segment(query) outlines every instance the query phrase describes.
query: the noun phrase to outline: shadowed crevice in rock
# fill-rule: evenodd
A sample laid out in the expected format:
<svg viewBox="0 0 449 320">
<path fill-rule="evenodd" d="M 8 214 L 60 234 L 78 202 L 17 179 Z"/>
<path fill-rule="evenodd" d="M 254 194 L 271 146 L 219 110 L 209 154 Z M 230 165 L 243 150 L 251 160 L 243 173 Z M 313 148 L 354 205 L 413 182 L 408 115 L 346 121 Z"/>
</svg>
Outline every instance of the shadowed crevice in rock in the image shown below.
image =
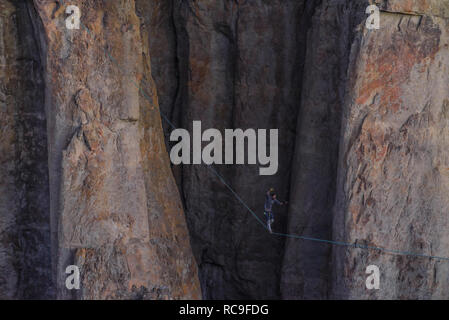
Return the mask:
<svg viewBox="0 0 449 320">
<path fill-rule="evenodd" d="M 203 128 L 216 128 L 220 130 L 227 128 L 280 128 L 280 168 L 278 174 L 272 177 L 260 176 L 256 166 L 220 166 L 214 167 L 250 207 L 263 219 L 264 193 L 273 185 L 284 199 L 288 198 L 290 186 L 290 175 L 301 89 L 307 24 L 304 16 L 310 13 L 313 6 L 302 1 L 257 1 L 253 2 L 229 1 L 210 3 L 203 1 L 174 1 L 173 7 L 169 9 L 154 1 L 149 3 L 153 11 L 151 18 L 153 28 L 150 32 L 150 50 L 157 58 L 151 61 L 153 68 L 160 71 L 154 73 L 161 104 L 161 110 L 172 115 L 171 121 L 177 126 L 191 130 L 192 121 L 201 119 Z M 280 273 L 285 239 L 270 237 L 245 208 L 215 176 L 204 166 L 174 166 L 173 170 L 183 196 L 193 248 L 199 267 L 204 297 L 216 299 L 231 298 L 280 298 Z M 275 226 L 278 231 L 285 231 L 287 216 L 286 208 L 278 208 Z M 161 50 L 176 46 L 176 58 L 164 59 L 172 54 L 162 54 Z M 173 128 L 166 126 L 166 138 Z M 175 29 L 167 22 L 174 19 Z"/>
<path fill-rule="evenodd" d="M 33 26 L 25 1 L 1 1 L 0 2 L 0 119 L 1 137 L 0 149 L 0 220 L 0 297 L 19 299 L 46 299 L 54 297 L 51 273 L 50 244 L 50 222 L 46 119 L 44 99 L 45 87 L 43 77 L 43 69 Z"/>
<path fill-rule="evenodd" d="M 192 121 L 201 120 L 203 128 L 279 129 L 279 170 L 275 176 L 259 176 L 258 166 L 217 165 L 213 167 L 261 220 L 265 193 L 272 186 L 282 200 L 289 200 L 289 207 L 275 207 L 275 232 L 448 257 L 449 161 L 448 130 L 449 0 L 223 0 L 150 0 L 79 1 L 83 23 L 89 30 L 66 30 L 64 9 L 56 0 L 0 0 L 0 298 L 121 299 L 168 299 L 199 298 L 216 299 L 397 299 L 448 298 L 447 264 L 433 259 L 407 257 L 270 235 L 232 193 L 205 165 L 170 166 L 168 137 L 173 129 L 164 116 L 176 127 L 192 130 Z M 80 266 L 82 290 L 69 292 L 65 287 L 65 266 L 73 264 Z M 366 7 L 374 1 L 381 8 L 381 30 L 365 29 Z M 381 270 L 381 290 L 365 290 L 365 268 L 374 263 Z"/>
<path fill-rule="evenodd" d="M 407 109 L 415 96 L 415 88 L 432 79 L 431 70 L 436 73 L 432 82 L 437 89 L 426 88 L 420 95 L 433 97 L 431 105 L 437 110 L 447 94 L 443 84 L 447 82 L 439 72 L 418 62 L 424 74 L 404 73 L 416 59 L 433 60 L 434 39 L 447 39 L 446 32 L 436 33 L 447 22 L 449 2 L 436 0 L 379 0 L 383 27 L 378 31 L 364 29 L 366 7 L 373 1 L 326 0 L 310 1 L 282 1 L 225 1 L 218 3 L 203 1 L 176 1 L 161 11 L 157 1 L 152 1 L 154 28 L 150 33 L 150 50 L 160 59 L 174 54 L 162 55 L 160 49 L 176 48 L 176 56 L 152 66 L 160 71 L 155 77 L 161 99 L 161 110 L 165 109 L 177 127 L 191 129 L 192 120 L 201 120 L 206 128 L 282 128 L 281 170 L 275 177 L 263 178 L 250 168 L 217 167 L 219 172 L 256 213 L 262 213 L 263 193 L 273 185 L 281 195 L 289 194 L 290 203 L 288 213 L 278 209 L 275 227 L 278 231 L 336 241 L 362 241 L 375 245 L 372 234 L 384 234 L 385 227 L 368 226 L 360 238 L 353 239 L 351 233 L 359 234 L 367 218 L 363 213 L 375 204 L 394 212 L 404 210 L 380 192 L 375 196 L 363 192 L 362 203 L 351 207 L 344 201 L 354 201 L 355 194 L 340 179 L 355 179 L 355 170 L 363 184 L 367 177 L 364 173 L 376 164 L 371 162 L 361 164 L 353 159 L 354 153 L 370 155 L 365 147 L 360 151 L 347 147 L 356 144 L 368 124 L 377 123 L 366 138 L 368 142 L 383 130 L 381 125 L 367 116 L 377 118 L 390 109 Z M 172 167 L 184 200 L 193 248 L 199 266 L 204 298 L 272 298 L 307 299 L 337 297 L 365 297 L 362 267 L 363 263 L 352 263 L 346 256 L 368 262 L 365 253 L 297 239 L 284 239 L 268 237 L 254 219 L 218 180 L 202 166 Z M 397 285 L 388 286 L 389 291 L 372 297 L 440 296 L 443 288 L 430 279 L 444 270 L 434 266 L 435 271 L 420 282 L 403 274 Z M 437 225 L 442 217 L 437 213 L 447 204 L 443 201 L 435 203 L 425 210 L 418 205 L 407 209 L 407 214 L 420 223 L 427 223 L 421 216 L 423 211 L 434 217 L 427 222 Z M 432 148 L 441 176 L 434 174 L 425 182 L 425 186 L 443 195 L 445 176 L 441 168 L 444 157 Z M 394 258 L 386 267 L 390 283 L 402 265 L 413 264 L 409 259 Z M 367 71 L 371 82 L 351 72 L 367 61 L 371 67 Z M 435 136 L 443 137 L 445 125 L 430 125 L 442 131 L 421 142 L 429 149 Z M 431 289 L 412 292 L 407 290 L 408 283 L 429 285 Z M 386 235 L 382 245 L 409 247 L 406 243 L 392 241 Z M 384 164 L 395 172 L 401 173 L 406 169 L 397 163 Z M 369 61 L 370 55 L 382 57 L 381 52 L 391 54 L 387 60 Z M 380 189 L 392 183 L 387 175 L 383 180 L 375 180 Z M 385 73 L 391 63 L 395 65 L 395 74 Z M 354 278 L 361 283 L 356 290 L 350 283 Z M 347 223 L 353 212 L 357 218 L 353 225 Z M 389 219 L 369 210 L 380 221 Z M 442 71 L 447 62 L 440 57 L 439 64 Z M 412 50 L 406 48 L 416 40 L 419 44 Z M 432 189 L 430 181 L 441 183 L 437 189 Z M 351 93 L 354 87 L 362 89 L 357 94 Z M 166 126 L 166 138 L 173 129 Z M 383 107 L 375 111 L 371 110 L 376 104 Z M 175 20 L 175 29 L 169 22 Z M 440 26 L 433 29 L 432 22 Z M 417 249 L 424 245 L 418 241 Z"/>
<path fill-rule="evenodd" d="M 296 139 L 296 146 L 293 163 L 291 200 L 289 210 L 289 222 L 288 233 L 326 240 L 332 239 L 333 208 L 336 194 L 337 161 L 339 153 L 341 120 L 343 110 L 349 60 L 349 49 L 355 35 L 353 30 L 363 21 L 367 2 L 329 1 L 323 0 L 315 8 L 308 33 L 301 106 Z M 281 287 L 284 299 L 322 299 L 328 297 L 330 272 L 330 257 L 332 246 L 320 243 L 295 239 L 288 239 L 284 257 Z"/>
</svg>

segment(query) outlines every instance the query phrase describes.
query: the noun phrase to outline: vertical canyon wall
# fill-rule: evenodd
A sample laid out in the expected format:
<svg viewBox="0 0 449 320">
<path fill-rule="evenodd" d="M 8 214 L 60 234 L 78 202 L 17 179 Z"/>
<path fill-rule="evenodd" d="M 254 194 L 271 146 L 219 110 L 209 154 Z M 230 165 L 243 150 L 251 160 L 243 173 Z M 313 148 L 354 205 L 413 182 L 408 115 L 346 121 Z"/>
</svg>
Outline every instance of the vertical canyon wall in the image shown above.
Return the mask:
<svg viewBox="0 0 449 320">
<path fill-rule="evenodd" d="M 449 134 L 449 0 L 219 0 L 131 0 L 71 1 L 82 10 L 80 30 L 66 29 L 65 1 L 0 0 L 0 298 L 151 299 L 203 298 L 210 299 L 357 299 L 448 298 L 447 261 L 407 256 L 270 234 L 251 214 L 248 208 L 263 220 L 264 193 L 272 186 L 289 205 L 275 208 L 275 232 L 448 258 Z M 260 176 L 258 165 L 188 165 L 171 167 L 167 152 L 171 130 L 178 127 L 191 131 L 194 120 L 200 120 L 203 128 L 279 129 L 279 170 L 275 176 Z M 66 265 L 79 265 L 82 279 L 81 291 L 65 289 Z M 381 8 L 381 30 L 365 29 L 366 7 L 374 2 Z M 374 263 L 381 271 L 380 290 L 367 290 L 365 268 Z"/>
<path fill-rule="evenodd" d="M 447 152 L 443 151 L 447 122 L 444 117 L 447 93 L 447 69 L 446 32 L 449 1 L 385 1 L 311 0 L 307 1 L 182 1 L 150 2 L 150 46 L 153 69 L 163 111 L 174 126 L 191 129 L 192 120 L 201 120 L 205 128 L 280 128 L 280 171 L 273 177 L 258 176 L 256 168 L 216 166 L 219 172 L 252 210 L 262 218 L 264 192 L 273 185 L 281 195 L 289 195 L 290 204 L 287 212 L 280 208 L 276 213 L 275 230 L 291 234 L 444 256 L 444 239 L 447 184 L 445 167 Z M 198 166 L 173 167 L 184 200 L 194 251 L 199 265 L 203 294 L 206 298 L 390 298 L 443 297 L 445 263 L 433 260 L 392 256 L 364 250 L 290 238 L 283 239 L 268 235 L 247 210 L 217 178 L 204 167 Z M 383 276 L 384 290 L 368 292 L 365 287 L 365 268 L 370 264 L 378 264 Z M 366 7 L 374 2 L 381 8 L 381 30 L 365 29 Z M 403 158 L 397 149 L 415 150 L 419 161 L 411 156 Z M 172 128 L 166 125 L 166 138 Z M 407 126 L 407 138 L 402 137 Z"/>
<path fill-rule="evenodd" d="M 337 159 L 339 153 L 341 118 L 344 107 L 343 100 L 345 95 L 346 73 L 349 63 L 349 48 L 354 35 L 354 28 L 364 20 L 367 3 L 363 1 L 322 1 L 316 8 L 307 33 L 307 53 L 305 61 L 303 92 L 298 119 L 296 144 L 293 157 L 290 199 L 288 233 L 327 240 L 332 239 L 333 208 L 336 194 Z M 329 263 L 332 246 L 323 243 L 290 238 L 287 242 L 283 263 L 281 288 L 283 297 L 289 299 L 315 299 L 328 297 L 330 268 Z"/>
<path fill-rule="evenodd" d="M 2 189 L 2 230 L 0 266 L 8 277 L 0 280 L 2 296 L 13 298 L 142 299 L 200 298 L 197 270 L 191 250 L 181 202 L 170 168 L 161 125 L 156 91 L 151 75 L 145 26 L 137 15 L 134 1 L 76 1 L 69 3 L 80 7 L 83 23 L 79 30 L 66 29 L 65 3 L 56 1 L 26 1 L 12 2 L 2 0 L 1 24 L 2 88 L 2 156 L 1 161 Z M 75 264 L 81 270 L 81 290 L 70 290 L 65 287 L 66 266 Z M 43 286 L 32 291 L 40 283 L 26 280 L 37 275 Z"/>
<path fill-rule="evenodd" d="M 55 295 L 51 278 L 49 207 L 49 190 L 48 177 L 46 119 L 44 103 L 44 89 L 43 70 L 37 44 L 34 35 L 30 17 L 24 2 L 9 1 L 1 0 L 0 5 L 0 299 L 25 298 L 49 298 Z"/>
<path fill-rule="evenodd" d="M 163 2 L 151 1 L 147 4 L 151 9 L 150 51 L 156 58 L 152 60 L 152 64 L 161 102 L 161 109 L 175 126 L 186 128 L 191 132 L 193 120 L 200 120 L 203 130 L 215 128 L 223 132 L 224 128 L 279 128 L 281 140 L 279 146 L 279 172 L 274 176 L 259 176 L 258 166 L 218 166 L 214 168 L 240 197 L 260 216 L 266 190 L 270 187 L 275 187 L 281 197 L 287 198 L 296 125 L 296 115 L 299 109 L 301 70 L 303 65 L 305 24 L 302 20 L 306 6 L 305 1 L 169 1 Z M 280 237 L 273 237 L 250 215 L 245 207 L 208 167 L 199 165 L 173 168 L 183 195 L 194 251 L 199 267 L 204 298 L 276 298 L 280 296 L 279 282 L 285 240 Z M 276 218 L 276 227 L 283 229 L 287 220 L 286 209 L 279 209 Z M 167 137 L 173 128 L 167 126 Z"/>
<path fill-rule="evenodd" d="M 448 257 L 448 213 L 449 172 L 448 149 L 449 47 L 448 27 L 449 7 L 448 1 L 386 1 L 378 5 L 385 11 L 381 14 L 382 32 L 370 32 L 360 29 L 352 44 L 349 74 L 343 113 L 338 173 L 336 204 L 334 212 L 334 238 L 348 242 L 428 255 Z M 439 299 L 448 299 L 447 261 L 420 257 L 407 257 L 387 254 L 377 251 L 334 249 L 332 263 L 332 293 L 336 298 Z M 365 278 L 364 271 L 369 264 L 377 265 L 381 270 L 382 282 L 380 290 L 365 290 L 363 283 Z"/>
</svg>

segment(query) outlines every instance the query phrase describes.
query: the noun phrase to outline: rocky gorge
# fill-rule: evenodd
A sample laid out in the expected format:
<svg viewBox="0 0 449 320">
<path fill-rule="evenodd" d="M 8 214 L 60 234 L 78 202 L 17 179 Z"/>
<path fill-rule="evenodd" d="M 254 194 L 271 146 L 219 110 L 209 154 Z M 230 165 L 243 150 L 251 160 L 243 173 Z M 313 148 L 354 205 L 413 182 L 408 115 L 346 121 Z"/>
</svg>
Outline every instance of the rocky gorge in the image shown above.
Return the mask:
<svg viewBox="0 0 449 320">
<path fill-rule="evenodd" d="M 362 249 L 366 246 L 449 258 L 449 0 L 163 0 L 0 0 L 0 299 L 440 299 L 449 298 L 449 263 L 445 260 Z M 250 165 L 205 165 L 171 165 L 169 153 L 174 144 L 168 137 L 176 127 L 192 132 L 194 121 L 201 121 L 203 129 L 279 129 L 278 168 L 276 175 L 259 175 L 259 166 Z M 276 208 L 274 234 L 269 234 L 251 213 L 263 220 L 264 195 L 271 186 L 289 205 Z M 81 290 L 66 290 L 66 265 L 78 265 L 81 271 Z M 366 290 L 366 266 L 377 265 L 380 270 L 380 290 Z M 380 30 L 366 29 L 366 8 L 373 3 L 380 9 Z M 66 28 L 67 4 L 80 8 L 80 29 Z M 284 236 L 289 235 L 361 245 L 352 247 Z"/>
</svg>

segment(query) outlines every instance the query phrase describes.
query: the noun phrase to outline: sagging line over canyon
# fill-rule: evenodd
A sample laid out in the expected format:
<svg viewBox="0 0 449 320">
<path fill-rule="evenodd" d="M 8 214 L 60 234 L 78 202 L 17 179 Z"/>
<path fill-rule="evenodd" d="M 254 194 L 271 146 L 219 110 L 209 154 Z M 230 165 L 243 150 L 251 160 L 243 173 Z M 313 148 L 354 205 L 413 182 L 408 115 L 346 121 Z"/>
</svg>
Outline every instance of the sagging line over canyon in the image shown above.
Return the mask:
<svg viewBox="0 0 449 320">
<path fill-rule="evenodd" d="M 80 28 L 67 28 L 66 0 L 0 0 L 0 299 L 449 299 L 448 264 L 436 259 L 402 256 L 361 249 L 371 247 L 418 253 L 427 256 L 449 257 L 449 122 L 449 1 L 445 0 L 222 0 L 218 1 L 200 0 L 72 0 L 69 4 L 79 8 Z M 264 196 L 273 187 L 287 205 L 275 207 L 274 232 L 355 245 L 350 248 L 268 233 L 257 219 L 264 219 Z M 68 290 L 65 284 L 67 265 L 79 267 L 79 289 Z M 380 284 L 371 290 L 365 286 L 367 266 L 378 266 Z M 367 6 L 378 6 L 379 28 L 367 29 Z M 226 129 L 230 142 L 226 148 Z"/>
</svg>

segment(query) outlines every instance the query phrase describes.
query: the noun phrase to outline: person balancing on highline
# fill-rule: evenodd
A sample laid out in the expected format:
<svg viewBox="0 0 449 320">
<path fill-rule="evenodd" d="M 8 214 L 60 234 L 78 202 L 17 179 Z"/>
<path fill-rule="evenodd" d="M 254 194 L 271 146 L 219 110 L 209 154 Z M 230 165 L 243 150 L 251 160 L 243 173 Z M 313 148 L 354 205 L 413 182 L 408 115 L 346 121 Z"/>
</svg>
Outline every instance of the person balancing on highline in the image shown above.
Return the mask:
<svg viewBox="0 0 449 320">
<path fill-rule="evenodd" d="M 266 197 L 264 209 L 264 215 L 266 216 L 267 220 L 267 227 L 270 233 L 272 233 L 271 225 L 274 221 L 274 215 L 273 217 L 272 207 L 274 203 L 278 204 L 279 205 L 283 205 L 289 203 L 286 201 L 282 202 L 278 200 L 277 201 L 277 196 L 274 192 L 274 188 L 270 188 L 270 190 L 266 192 Z"/>
</svg>

